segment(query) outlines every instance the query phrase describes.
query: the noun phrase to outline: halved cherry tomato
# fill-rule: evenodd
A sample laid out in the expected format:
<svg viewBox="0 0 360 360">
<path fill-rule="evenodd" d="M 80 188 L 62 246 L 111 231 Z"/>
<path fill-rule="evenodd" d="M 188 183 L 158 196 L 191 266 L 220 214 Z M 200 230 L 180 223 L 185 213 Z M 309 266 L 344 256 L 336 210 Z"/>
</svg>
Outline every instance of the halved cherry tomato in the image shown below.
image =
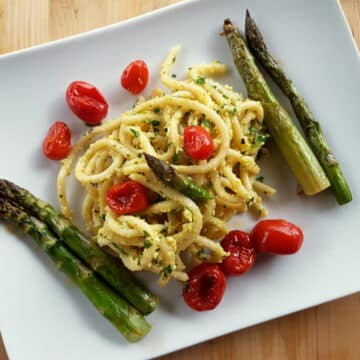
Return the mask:
<svg viewBox="0 0 360 360">
<path fill-rule="evenodd" d="M 214 151 L 214 143 L 210 133 L 202 126 L 186 126 L 184 130 L 184 148 L 188 156 L 195 160 L 204 160 L 209 159 L 213 155 Z"/>
<path fill-rule="evenodd" d="M 273 220 L 264 220 L 257 223 L 250 235 L 255 245 L 257 251 L 261 253 L 284 254 L 295 254 L 300 248 L 303 241 L 303 232 L 299 227 L 286 220 L 280 219 L 275 219 Z"/>
<path fill-rule="evenodd" d="M 256 257 L 256 253 L 254 245 L 248 233 L 238 230 L 234 230 L 229 232 L 221 242 L 221 245 L 225 251 L 229 252 L 231 254 L 225 258 L 221 264 L 221 267 L 226 275 L 239 275 L 244 273 L 250 269 L 253 265 Z"/>
<path fill-rule="evenodd" d="M 109 207 L 115 212 L 120 215 L 127 214 L 135 213 L 144 210 L 148 207 L 148 197 L 146 189 L 144 186 L 134 181 L 125 181 L 127 182 L 120 183 L 113 186 L 109 189 L 106 194 L 106 201 Z"/>
<path fill-rule="evenodd" d="M 207 263 L 203 263 L 193 268 L 189 274 L 189 278 L 183 290 L 183 297 L 188 306 L 197 311 L 213 310 L 220 302 L 223 296 L 226 286 L 226 279 L 224 274 L 218 264 Z"/>
<path fill-rule="evenodd" d="M 137 60 L 132 62 L 126 67 L 122 73 L 121 78 L 121 84 L 125 89 L 134 94 L 138 94 L 144 90 L 147 85 L 149 78 L 149 72 L 148 68 L 146 64 L 143 60 Z"/>
<path fill-rule="evenodd" d="M 49 129 L 47 134 L 43 141 L 42 146 L 43 152 L 46 157 L 53 160 L 59 160 L 63 159 L 67 157 L 71 149 L 71 132 L 68 126 L 63 122 L 55 122 Z"/>
<path fill-rule="evenodd" d="M 74 114 L 89 125 L 96 125 L 100 124 L 102 120 L 106 117 L 108 110 L 108 104 L 106 100 L 99 90 L 93 85 L 89 83 L 82 81 L 73 81 L 68 87 L 66 93 L 66 100 L 68 105 Z"/>
</svg>

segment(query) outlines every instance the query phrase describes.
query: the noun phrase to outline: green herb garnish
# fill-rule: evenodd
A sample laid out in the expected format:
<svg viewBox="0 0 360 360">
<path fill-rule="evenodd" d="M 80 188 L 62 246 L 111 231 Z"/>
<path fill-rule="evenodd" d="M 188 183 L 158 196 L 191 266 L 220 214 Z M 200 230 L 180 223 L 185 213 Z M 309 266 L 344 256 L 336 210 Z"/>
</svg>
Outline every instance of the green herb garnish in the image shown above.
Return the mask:
<svg viewBox="0 0 360 360">
<path fill-rule="evenodd" d="M 139 131 L 133 128 L 130 128 L 130 130 L 132 133 L 134 137 L 139 137 L 140 135 Z"/>
<path fill-rule="evenodd" d="M 162 123 L 158 120 L 151 120 L 150 122 L 152 126 L 158 126 Z"/>
<path fill-rule="evenodd" d="M 170 265 L 168 265 L 162 269 L 161 272 L 165 278 L 169 276 L 172 272 L 173 270 L 172 271 L 172 266 Z"/>
<path fill-rule="evenodd" d="M 259 129 L 252 127 L 249 130 L 250 134 L 254 135 L 254 140 L 251 146 L 256 148 L 260 147 L 266 143 L 266 142 L 270 137 L 271 136 L 267 133 L 264 133 L 259 130 Z"/>
<path fill-rule="evenodd" d="M 212 122 L 206 119 L 205 119 L 201 121 L 201 125 L 204 127 L 206 127 L 210 129 L 213 129 L 214 126 Z"/>
<path fill-rule="evenodd" d="M 151 241 L 149 239 L 145 239 L 144 242 L 144 248 L 148 249 L 149 248 L 153 245 Z"/>
<path fill-rule="evenodd" d="M 206 79 L 204 77 L 198 76 L 196 80 L 195 81 L 196 83 L 200 85 L 204 85 L 206 81 Z"/>
</svg>

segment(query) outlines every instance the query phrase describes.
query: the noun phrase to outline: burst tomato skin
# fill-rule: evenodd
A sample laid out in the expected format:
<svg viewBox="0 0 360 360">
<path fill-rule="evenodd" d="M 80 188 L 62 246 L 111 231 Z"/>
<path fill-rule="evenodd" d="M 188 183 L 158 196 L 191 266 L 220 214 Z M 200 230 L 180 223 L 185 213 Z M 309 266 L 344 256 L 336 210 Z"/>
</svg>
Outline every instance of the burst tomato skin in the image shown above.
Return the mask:
<svg viewBox="0 0 360 360">
<path fill-rule="evenodd" d="M 304 238 L 302 230 L 296 225 L 286 220 L 280 219 L 273 219 L 271 220 L 264 220 L 257 223 L 253 229 L 250 235 L 255 244 L 256 250 L 260 253 L 267 253 L 283 255 L 295 254 L 300 248 L 303 242 L 303 238 Z"/>
<path fill-rule="evenodd" d="M 109 188 L 106 194 L 106 201 L 108 205 L 113 211 L 119 215 L 130 214 L 138 212 L 146 209 L 149 205 L 148 200 L 148 195 L 145 187 L 142 185 L 134 181 L 127 181 L 122 183 L 116 184 Z"/>
<path fill-rule="evenodd" d="M 73 81 L 68 87 L 66 93 L 66 101 L 69 107 L 74 114 L 87 124 L 92 125 L 96 125 L 100 124 L 102 120 L 106 117 L 108 110 L 108 104 L 105 98 L 99 90 L 93 85 L 84 81 Z"/>
<path fill-rule="evenodd" d="M 221 244 L 224 250 L 230 253 L 230 255 L 224 259 L 220 266 L 226 275 L 240 275 L 246 272 L 251 269 L 255 262 L 256 256 L 256 251 L 253 242 L 248 233 L 238 230 L 233 230 L 228 233 L 221 242 Z"/>
<path fill-rule="evenodd" d="M 43 141 L 42 145 L 43 153 L 46 157 L 52 160 L 61 160 L 67 157 L 71 149 L 71 132 L 68 126 L 63 122 L 57 121 L 50 127 L 46 136 Z"/>
<path fill-rule="evenodd" d="M 213 155 L 214 151 L 214 143 L 211 134 L 204 127 L 200 126 L 186 126 L 184 130 L 184 149 L 188 156 L 195 160 L 207 160 Z"/>
<path fill-rule="evenodd" d="M 149 79 L 149 71 L 146 63 L 142 60 L 137 60 L 132 62 L 126 67 L 122 73 L 121 78 L 121 84 L 123 88 L 130 92 L 134 94 L 139 94 L 144 90 L 148 83 Z"/>
<path fill-rule="evenodd" d="M 226 279 L 224 274 L 218 264 L 208 263 L 202 263 L 191 270 L 189 274 L 189 278 L 183 290 L 183 298 L 187 305 L 194 310 L 199 311 L 205 311 L 214 309 L 220 302 L 223 296 L 226 286 Z"/>
</svg>

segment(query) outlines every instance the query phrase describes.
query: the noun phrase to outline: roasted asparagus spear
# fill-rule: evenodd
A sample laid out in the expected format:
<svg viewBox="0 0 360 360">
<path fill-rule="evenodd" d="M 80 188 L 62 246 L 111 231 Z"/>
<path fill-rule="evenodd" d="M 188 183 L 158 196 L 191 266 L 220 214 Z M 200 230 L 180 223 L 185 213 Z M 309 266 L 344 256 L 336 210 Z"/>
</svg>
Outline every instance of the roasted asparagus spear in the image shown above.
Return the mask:
<svg viewBox="0 0 360 360">
<path fill-rule="evenodd" d="M 38 218 L 47 224 L 54 233 L 80 258 L 111 286 L 114 290 L 120 294 L 138 309 L 142 314 L 147 314 L 153 311 L 158 303 L 158 299 L 147 289 L 139 283 L 128 269 L 117 259 L 106 253 L 94 242 L 89 239 L 67 219 L 60 214 L 49 204 L 39 199 L 28 191 L 4 179 L 0 179 L 0 196 L 10 199 L 17 203 Z"/>
<path fill-rule="evenodd" d="M 54 236 L 46 224 L 27 213 L 8 199 L 0 197 L 0 219 L 12 222 L 33 238 L 39 245 L 49 256 L 60 270 L 64 272 L 81 290 L 99 311 L 103 315 L 122 333 L 127 340 L 132 342 L 139 340 L 149 332 L 151 326 L 139 312 L 118 295 L 100 279 L 99 279 L 91 269 L 84 265 Z"/>
<path fill-rule="evenodd" d="M 253 99 L 261 102 L 265 113 L 265 124 L 275 142 L 294 174 L 304 193 L 308 195 L 312 195 L 322 191 L 330 186 L 329 181 L 315 156 L 285 110 L 276 99 L 256 65 L 253 57 L 247 47 L 239 32 L 233 25 L 231 21 L 228 19 L 224 21 L 224 33 L 228 41 L 233 57 L 236 66 L 245 83 L 249 97 Z"/>
<path fill-rule="evenodd" d="M 145 153 L 144 155 L 147 163 L 157 178 L 163 182 L 164 184 L 168 185 L 178 191 L 195 201 L 208 200 L 212 198 L 212 196 L 206 189 L 192 181 L 192 179 L 188 177 L 178 174 L 174 167 L 166 162 L 159 159 L 151 155 Z"/>
<path fill-rule="evenodd" d="M 326 141 L 323 134 L 319 123 L 315 118 L 304 99 L 300 94 L 294 84 L 287 76 L 277 61 L 271 55 L 264 41 L 261 33 L 255 22 L 251 17 L 249 11 L 246 11 L 246 24 L 245 24 L 247 43 L 252 53 L 259 62 L 266 70 L 289 99 L 311 148 L 314 152 L 329 180 L 337 200 L 340 205 L 348 203 L 352 200 L 352 196 L 350 188 L 343 174 L 339 164 Z"/>
</svg>

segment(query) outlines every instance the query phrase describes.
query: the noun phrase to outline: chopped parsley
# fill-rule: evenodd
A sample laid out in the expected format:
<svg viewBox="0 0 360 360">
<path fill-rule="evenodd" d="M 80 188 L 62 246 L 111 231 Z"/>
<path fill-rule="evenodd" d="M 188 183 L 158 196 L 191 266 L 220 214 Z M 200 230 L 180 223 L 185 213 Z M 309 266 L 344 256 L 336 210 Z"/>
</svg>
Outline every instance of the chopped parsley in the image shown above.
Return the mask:
<svg viewBox="0 0 360 360">
<path fill-rule="evenodd" d="M 254 140 L 252 144 L 252 147 L 256 147 L 254 148 L 260 147 L 266 143 L 266 142 L 270 137 L 271 136 L 267 133 L 260 132 L 262 131 L 256 128 L 252 127 L 250 129 L 249 128 L 250 134 L 254 135 Z"/>
<path fill-rule="evenodd" d="M 200 85 L 204 85 L 206 81 L 206 79 L 204 77 L 198 76 L 196 80 L 195 81 L 196 83 Z"/>
<path fill-rule="evenodd" d="M 158 120 L 151 120 L 150 122 L 152 126 L 158 126 L 162 123 Z"/>
<path fill-rule="evenodd" d="M 261 183 L 264 182 L 264 176 L 260 176 L 256 178 L 256 181 L 261 182 Z"/>
<path fill-rule="evenodd" d="M 162 269 L 161 272 L 166 279 L 170 274 L 171 274 L 173 270 L 171 265 L 168 265 Z"/>
<path fill-rule="evenodd" d="M 140 135 L 139 131 L 133 128 L 130 128 L 130 130 L 132 133 L 134 137 L 139 137 Z"/>
<path fill-rule="evenodd" d="M 142 158 L 142 153 L 138 153 L 137 156 L 138 158 Z"/>
<path fill-rule="evenodd" d="M 160 111 L 160 109 L 159 108 L 154 108 L 153 110 L 155 113 L 159 113 Z"/>
<path fill-rule="evenodd" d="M 148 249 L 149 248 L 153 245 L 151 241 L 149 239 L 145 239 L 144 242 L 144 248 Z"/>
<path fill-rule="evenodd" d="M 171 78 L 176 78 L 176 74 L 173 73 L 171 76 L 173 77 Z"/>
<path fill-rule="evenodd" d="M 206 119 L 205 119 L 201 121 L 201 125 L 204 127 L 206 127 L 210 129 L 212 129 L 214 125 L 213 124 L 212 122 Z"/>
<path fill-rule="evenodd" d="M 144 230 L 143 233 L 145 238 L 144 241 L 144 246 L 146 249 L 151 247 L 153 244 L 151 240 L 151 237 L 149 233 L 148 232 Z"/>
</svg>

